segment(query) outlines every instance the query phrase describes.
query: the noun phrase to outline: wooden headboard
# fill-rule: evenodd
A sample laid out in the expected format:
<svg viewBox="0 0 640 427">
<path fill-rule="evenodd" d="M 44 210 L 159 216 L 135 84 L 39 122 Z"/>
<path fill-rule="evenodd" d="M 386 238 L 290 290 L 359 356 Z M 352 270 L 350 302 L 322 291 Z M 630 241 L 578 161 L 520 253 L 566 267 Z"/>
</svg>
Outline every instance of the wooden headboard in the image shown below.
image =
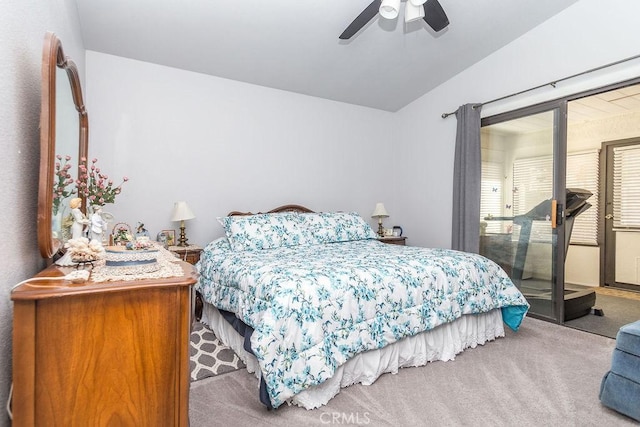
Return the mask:
<svg viewBox="0 0 640 427">
<path fill-rule="evenodd" d="M 288 205 L 284 205 L 271 210 L 267 212 L 260 212 L 256 213 L 248 212 L 233 211 L 228 214 L 228 216 L 243 216 L 259 214 L 268 213 L 294 212 L 311 213 L 315 213 L 310 209 L 300 205 L 290 204 Z"/>
</svg>

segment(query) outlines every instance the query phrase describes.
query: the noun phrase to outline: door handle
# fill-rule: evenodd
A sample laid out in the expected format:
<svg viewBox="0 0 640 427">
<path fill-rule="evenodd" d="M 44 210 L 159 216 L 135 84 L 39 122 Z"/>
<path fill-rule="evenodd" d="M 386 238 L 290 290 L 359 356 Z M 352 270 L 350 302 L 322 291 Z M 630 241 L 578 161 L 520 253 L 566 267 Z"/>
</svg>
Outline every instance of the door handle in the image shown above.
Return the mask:
<svg viewBox="0 0 640 427">
<path fill-rule="evenodd" d="M 614 219 L 613 218 L 613 214 L 606 214 L 604 218 L 608 220 Z"/>
<path fill-rule="evenodd" d="M 563 205 L 558 203 L 556 199 L 551 199 L 551 210 L 550 214 L 551 228 L 555 229 L 563 224 L 564 214 Z"/>
</svg>

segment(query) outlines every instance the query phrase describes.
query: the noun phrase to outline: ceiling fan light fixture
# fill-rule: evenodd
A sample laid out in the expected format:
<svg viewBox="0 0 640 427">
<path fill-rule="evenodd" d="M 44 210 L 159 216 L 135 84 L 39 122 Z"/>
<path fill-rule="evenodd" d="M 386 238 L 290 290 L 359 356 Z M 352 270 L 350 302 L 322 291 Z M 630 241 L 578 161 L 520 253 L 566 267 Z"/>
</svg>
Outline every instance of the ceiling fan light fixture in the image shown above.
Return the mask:
<svg viewBox="0 0 640 427">
<path fill-rule="evenodd" d="M 449 24 L 448 18 L 438 0 L 372 0 L 370 4 L 352 21 L 339 37 L 342 40 L 348 40 L 363 28 L 368 23 L 378 15 L 386 19 L 396 19 L 399 14 L 400 5 L 401 1 L 405 1 L 405 21 L 410 22 L 417 19 L 415 15 L 423 19 L 433 31 L 438 32 L 446 28 Z M 416 6 L 423 10 L 416 12 L 415 9 Z"/>
<path fill-rule="evenodd" d="M 425 15 L 424 8 L 423 6 L 418 6 L 414 5 L 411 1 L 407 1 L 405 5 L 405 22 L 407 23 L 423 19 Z"/>
<path fill-rule="evenodd" d="M 379 10 L 381 16 L 386 19 L 395 19 L 398 17 L 400 5 L 401 0 L 382 0 Z"/>
</svg>

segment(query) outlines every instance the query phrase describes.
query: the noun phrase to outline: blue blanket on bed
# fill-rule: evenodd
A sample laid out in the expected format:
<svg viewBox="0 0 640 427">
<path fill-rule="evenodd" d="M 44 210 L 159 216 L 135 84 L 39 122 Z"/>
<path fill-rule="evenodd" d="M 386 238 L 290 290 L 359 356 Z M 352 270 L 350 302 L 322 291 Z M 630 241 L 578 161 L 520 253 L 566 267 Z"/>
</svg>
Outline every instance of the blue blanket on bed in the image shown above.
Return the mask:
<svg viewBox="0 0 640 427">
<path fill-rule="evenodd" d="M 232 251 L 226 239 L 220 239 L 208 245 L 198 265 L 200 277 L 196 287 L 207 301 L 224 310 L 230 311 L 252 328 L 251 347 L 258 361 L 272 405 L 277 407 L 299 392 L 330 378 L 338 367 L 360 352 L 383 347 L 402 339 L 453 321 L 466 314 L 483 313 L 498 308 L 502 309 L 504 322 L 516 331 L 530 305 L 502 269 L 493 262 L 479 255 L 449 250 L 390 245 L 370 240 L 247 251 Z"/>
</svg>

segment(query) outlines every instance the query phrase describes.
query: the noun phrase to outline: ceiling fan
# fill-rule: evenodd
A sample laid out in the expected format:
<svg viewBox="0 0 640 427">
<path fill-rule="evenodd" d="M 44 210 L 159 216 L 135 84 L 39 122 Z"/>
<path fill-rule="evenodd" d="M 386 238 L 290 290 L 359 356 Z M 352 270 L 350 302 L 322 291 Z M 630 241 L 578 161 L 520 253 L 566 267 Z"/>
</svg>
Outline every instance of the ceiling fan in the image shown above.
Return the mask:
<svg viewBox="0 0 640 427">
<path fill-rule="evenodd" d="M 405 21 L 410 22 L 414 20 L 423 19 L 435 32 L 439 32 L 449 25 L 449 20 L 438 0 L 407 0 L 405 7 Z M 354 35 L 372 19 L 379 13 L 383 17 L 389 19 L 395 19 L 398 15 L 401 0 L 374 0 L 366 7 L 344 31 L 338 38 L 345 40 L 349 39 Z"/>
</svg>

